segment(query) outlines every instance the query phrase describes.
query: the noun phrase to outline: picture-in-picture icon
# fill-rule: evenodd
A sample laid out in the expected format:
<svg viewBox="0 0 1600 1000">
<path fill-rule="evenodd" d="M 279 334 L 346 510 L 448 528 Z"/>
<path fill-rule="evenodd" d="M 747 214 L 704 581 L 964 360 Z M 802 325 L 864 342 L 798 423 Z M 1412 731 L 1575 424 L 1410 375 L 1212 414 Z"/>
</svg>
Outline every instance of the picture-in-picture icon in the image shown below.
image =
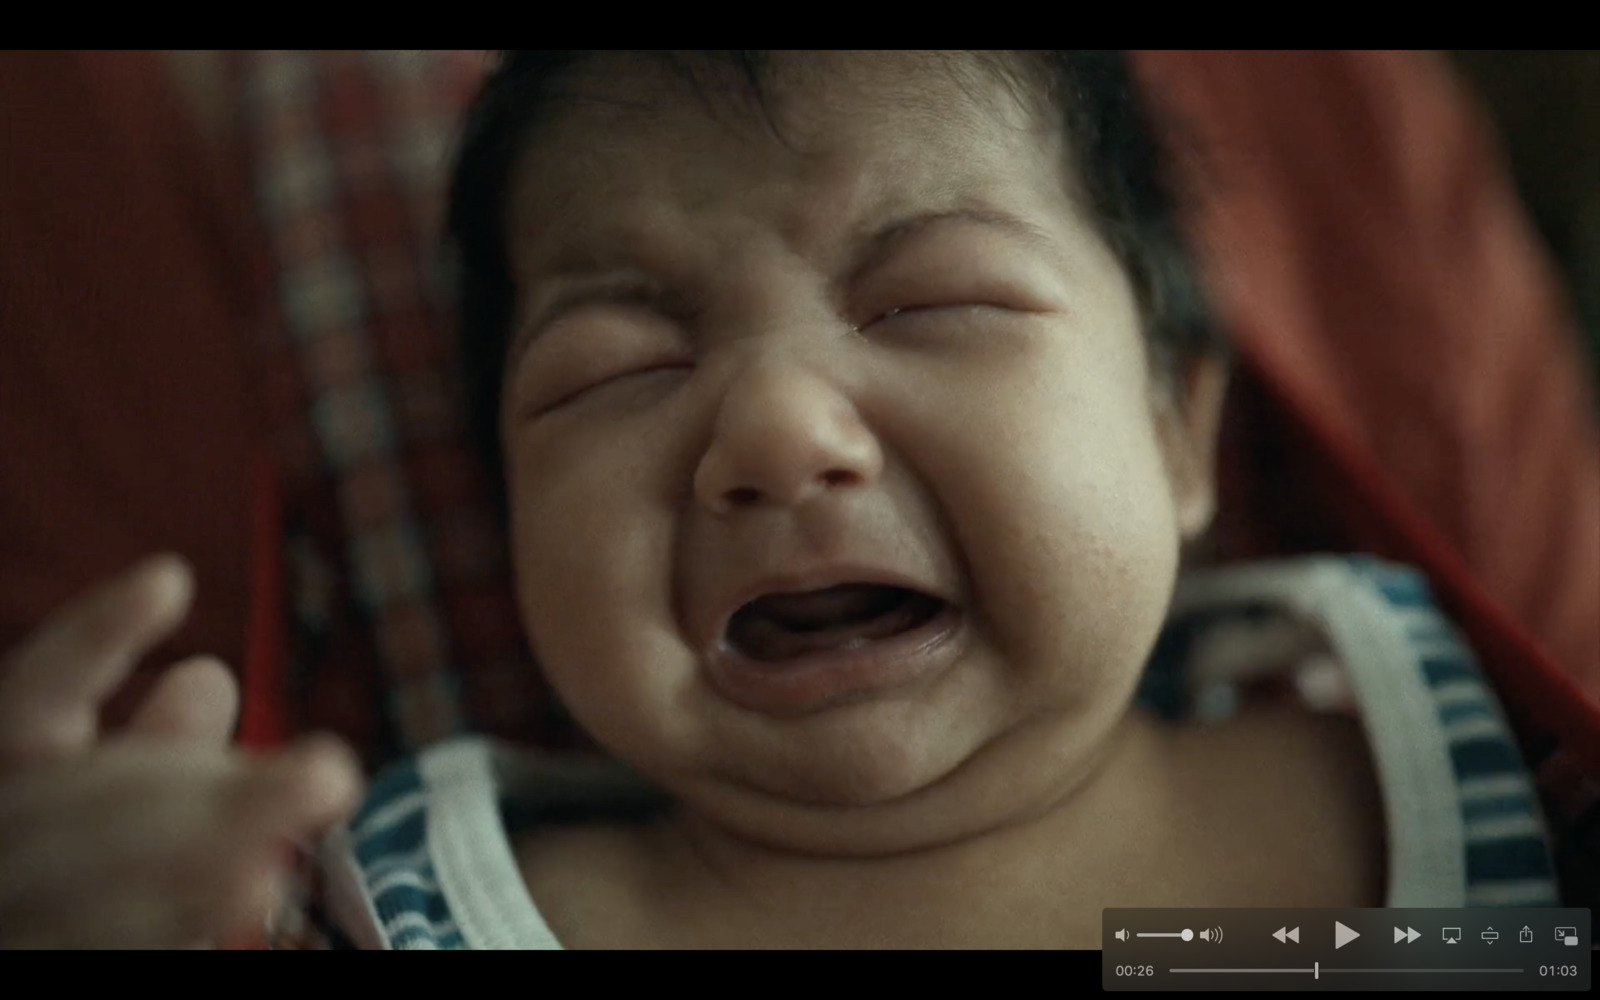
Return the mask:
<svg viewBox="0 0 1600 1000">
<path fill-rule="evenodd" d="M 1578 946 L 1578 941 L 1577 928 L 1573 927 L 1557 927 L 1555 933 L 1556 939 L 1568 946 Z"/>
<path fill-rule="evenodd" d="M 1443 939 L 1445 943 L 1452 944 L 1459 943 L 1462 935 L 1462 931 L 1460 927 L 1445 927 L 1443 930 Z"/>
</svg>

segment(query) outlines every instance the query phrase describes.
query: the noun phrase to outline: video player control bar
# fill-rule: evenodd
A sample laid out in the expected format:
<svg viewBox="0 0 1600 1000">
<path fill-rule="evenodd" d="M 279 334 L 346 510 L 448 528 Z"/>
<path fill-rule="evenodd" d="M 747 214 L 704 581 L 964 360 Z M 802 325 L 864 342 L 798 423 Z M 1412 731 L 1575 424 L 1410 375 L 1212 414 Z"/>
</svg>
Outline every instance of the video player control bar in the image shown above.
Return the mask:
<svg viewBox="0 0 1600 1000">
<path fill-rule="evenodd" d="M 1102 912 L 1102 984 L 1106 990 L 1513 990 L 1588 991 L 1590 982 L 1591 914 L 1587 909 L 1557 908 L 1481 909 L 1406 909 L 1107 909 Z"/>
</svg>

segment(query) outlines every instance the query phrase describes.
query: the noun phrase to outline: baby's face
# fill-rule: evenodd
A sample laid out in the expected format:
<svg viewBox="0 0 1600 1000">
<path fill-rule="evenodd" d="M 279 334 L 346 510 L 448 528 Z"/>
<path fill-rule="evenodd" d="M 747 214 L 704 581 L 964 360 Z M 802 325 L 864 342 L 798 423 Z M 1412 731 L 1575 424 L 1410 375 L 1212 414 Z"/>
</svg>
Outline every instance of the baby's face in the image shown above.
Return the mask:
<svg viewBox="0 0 1600 1000">
<path fill-rule="evenodd" d="M 1131 285 L 1065 182 L 1064 138 L 985 68 L 893 53 L 778 65 L 771 132 L 758 114 L 634 57 L 605 57 L 568 81 L 578 94 L 541 127 L 515 172 L 510 241 L 519 305 L 502 409 L 520 608 L 537 657 L 570 710 L 603 745 L 713 820 L 754 837 L 822 849 L 884 850 L 964 835 L 1043 801 L 1083 775 L 1124 712 L 1168 603 L 1185 523 L 1203 516 L 1205 477 L 1168 472 L 1189 439 L 1151 382 Z"/>
</svg>

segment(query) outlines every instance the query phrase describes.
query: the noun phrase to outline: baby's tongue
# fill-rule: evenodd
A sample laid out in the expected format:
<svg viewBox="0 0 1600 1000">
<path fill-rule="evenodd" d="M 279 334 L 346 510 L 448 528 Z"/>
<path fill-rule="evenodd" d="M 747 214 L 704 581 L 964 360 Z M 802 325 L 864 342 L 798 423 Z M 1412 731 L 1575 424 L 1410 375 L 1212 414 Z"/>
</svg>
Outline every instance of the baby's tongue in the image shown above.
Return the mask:
<svg viewBox="0 0 1600 1000">
<path fill-rule="evenodd" d="M 857 622 L 871 618 L 891 608 L 905 598 L 905 592 L 896 588 L 872 585 L 842 585 L 818 591 L 771 595 L 758 599 L 745 607 L 752 613 L 772 618 L 780 624 L 802 631 L 845 622 Z"/>
<path fill-rule="evenodd" d="M 843 585 L 825 590 L 763 597 L 742 607 L 729 624 L 729 639 L 742 652 L 755 659 L 768 662 L 792 658 L 809 652 L 854 645 L 888 636 L 907 627 L 910 592 L 898 588 L 872 585 Z"/>
</svg>

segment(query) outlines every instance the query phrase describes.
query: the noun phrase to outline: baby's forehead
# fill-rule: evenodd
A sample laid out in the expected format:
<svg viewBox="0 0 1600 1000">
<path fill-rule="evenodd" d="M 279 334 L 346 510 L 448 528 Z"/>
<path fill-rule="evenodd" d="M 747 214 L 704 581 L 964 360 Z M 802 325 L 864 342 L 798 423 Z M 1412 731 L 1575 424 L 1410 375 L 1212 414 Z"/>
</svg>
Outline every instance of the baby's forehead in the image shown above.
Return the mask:
<svg viewBox="0 0 1600 1000">
<path fill-rule="evenodd" d="M 827 53 L 782 55 L 762 67 L 674 62 L 660 55 L 602 54 L 577 65 L 552 90 L 552 103 L 528 138 L 513 179 L 512 240 L 597 242 L 609 229 L 672 230 L 681 215 L 709 215 L 725 208 L 772 218 L 780 229 L 874 227 L 887 218 L 942 212 L 1001 210 L 1020 188 L 1065 195 L 1065 152 L 1057 129 L 999 70 L 969 55 Z"/>
<path fill-rule="evenodd" d="M 798 151 L 840 123 L 854 118 L 919 117 L 978 125 L 1002 120 L 1018 127 L 1054 123 L 1048 103 L 1050 72 L 1021 54 L 958 52 L 824 52 L 592 52 L 568 68 L 555 92 L 565 95 L 569 106 L 610 113 L 615 119 L 646 128 L 673 105 L 685 105 L 730 127 L 771 131 Z M 560 97 L 552 110 L 561 113 Z"/>
</svg>

